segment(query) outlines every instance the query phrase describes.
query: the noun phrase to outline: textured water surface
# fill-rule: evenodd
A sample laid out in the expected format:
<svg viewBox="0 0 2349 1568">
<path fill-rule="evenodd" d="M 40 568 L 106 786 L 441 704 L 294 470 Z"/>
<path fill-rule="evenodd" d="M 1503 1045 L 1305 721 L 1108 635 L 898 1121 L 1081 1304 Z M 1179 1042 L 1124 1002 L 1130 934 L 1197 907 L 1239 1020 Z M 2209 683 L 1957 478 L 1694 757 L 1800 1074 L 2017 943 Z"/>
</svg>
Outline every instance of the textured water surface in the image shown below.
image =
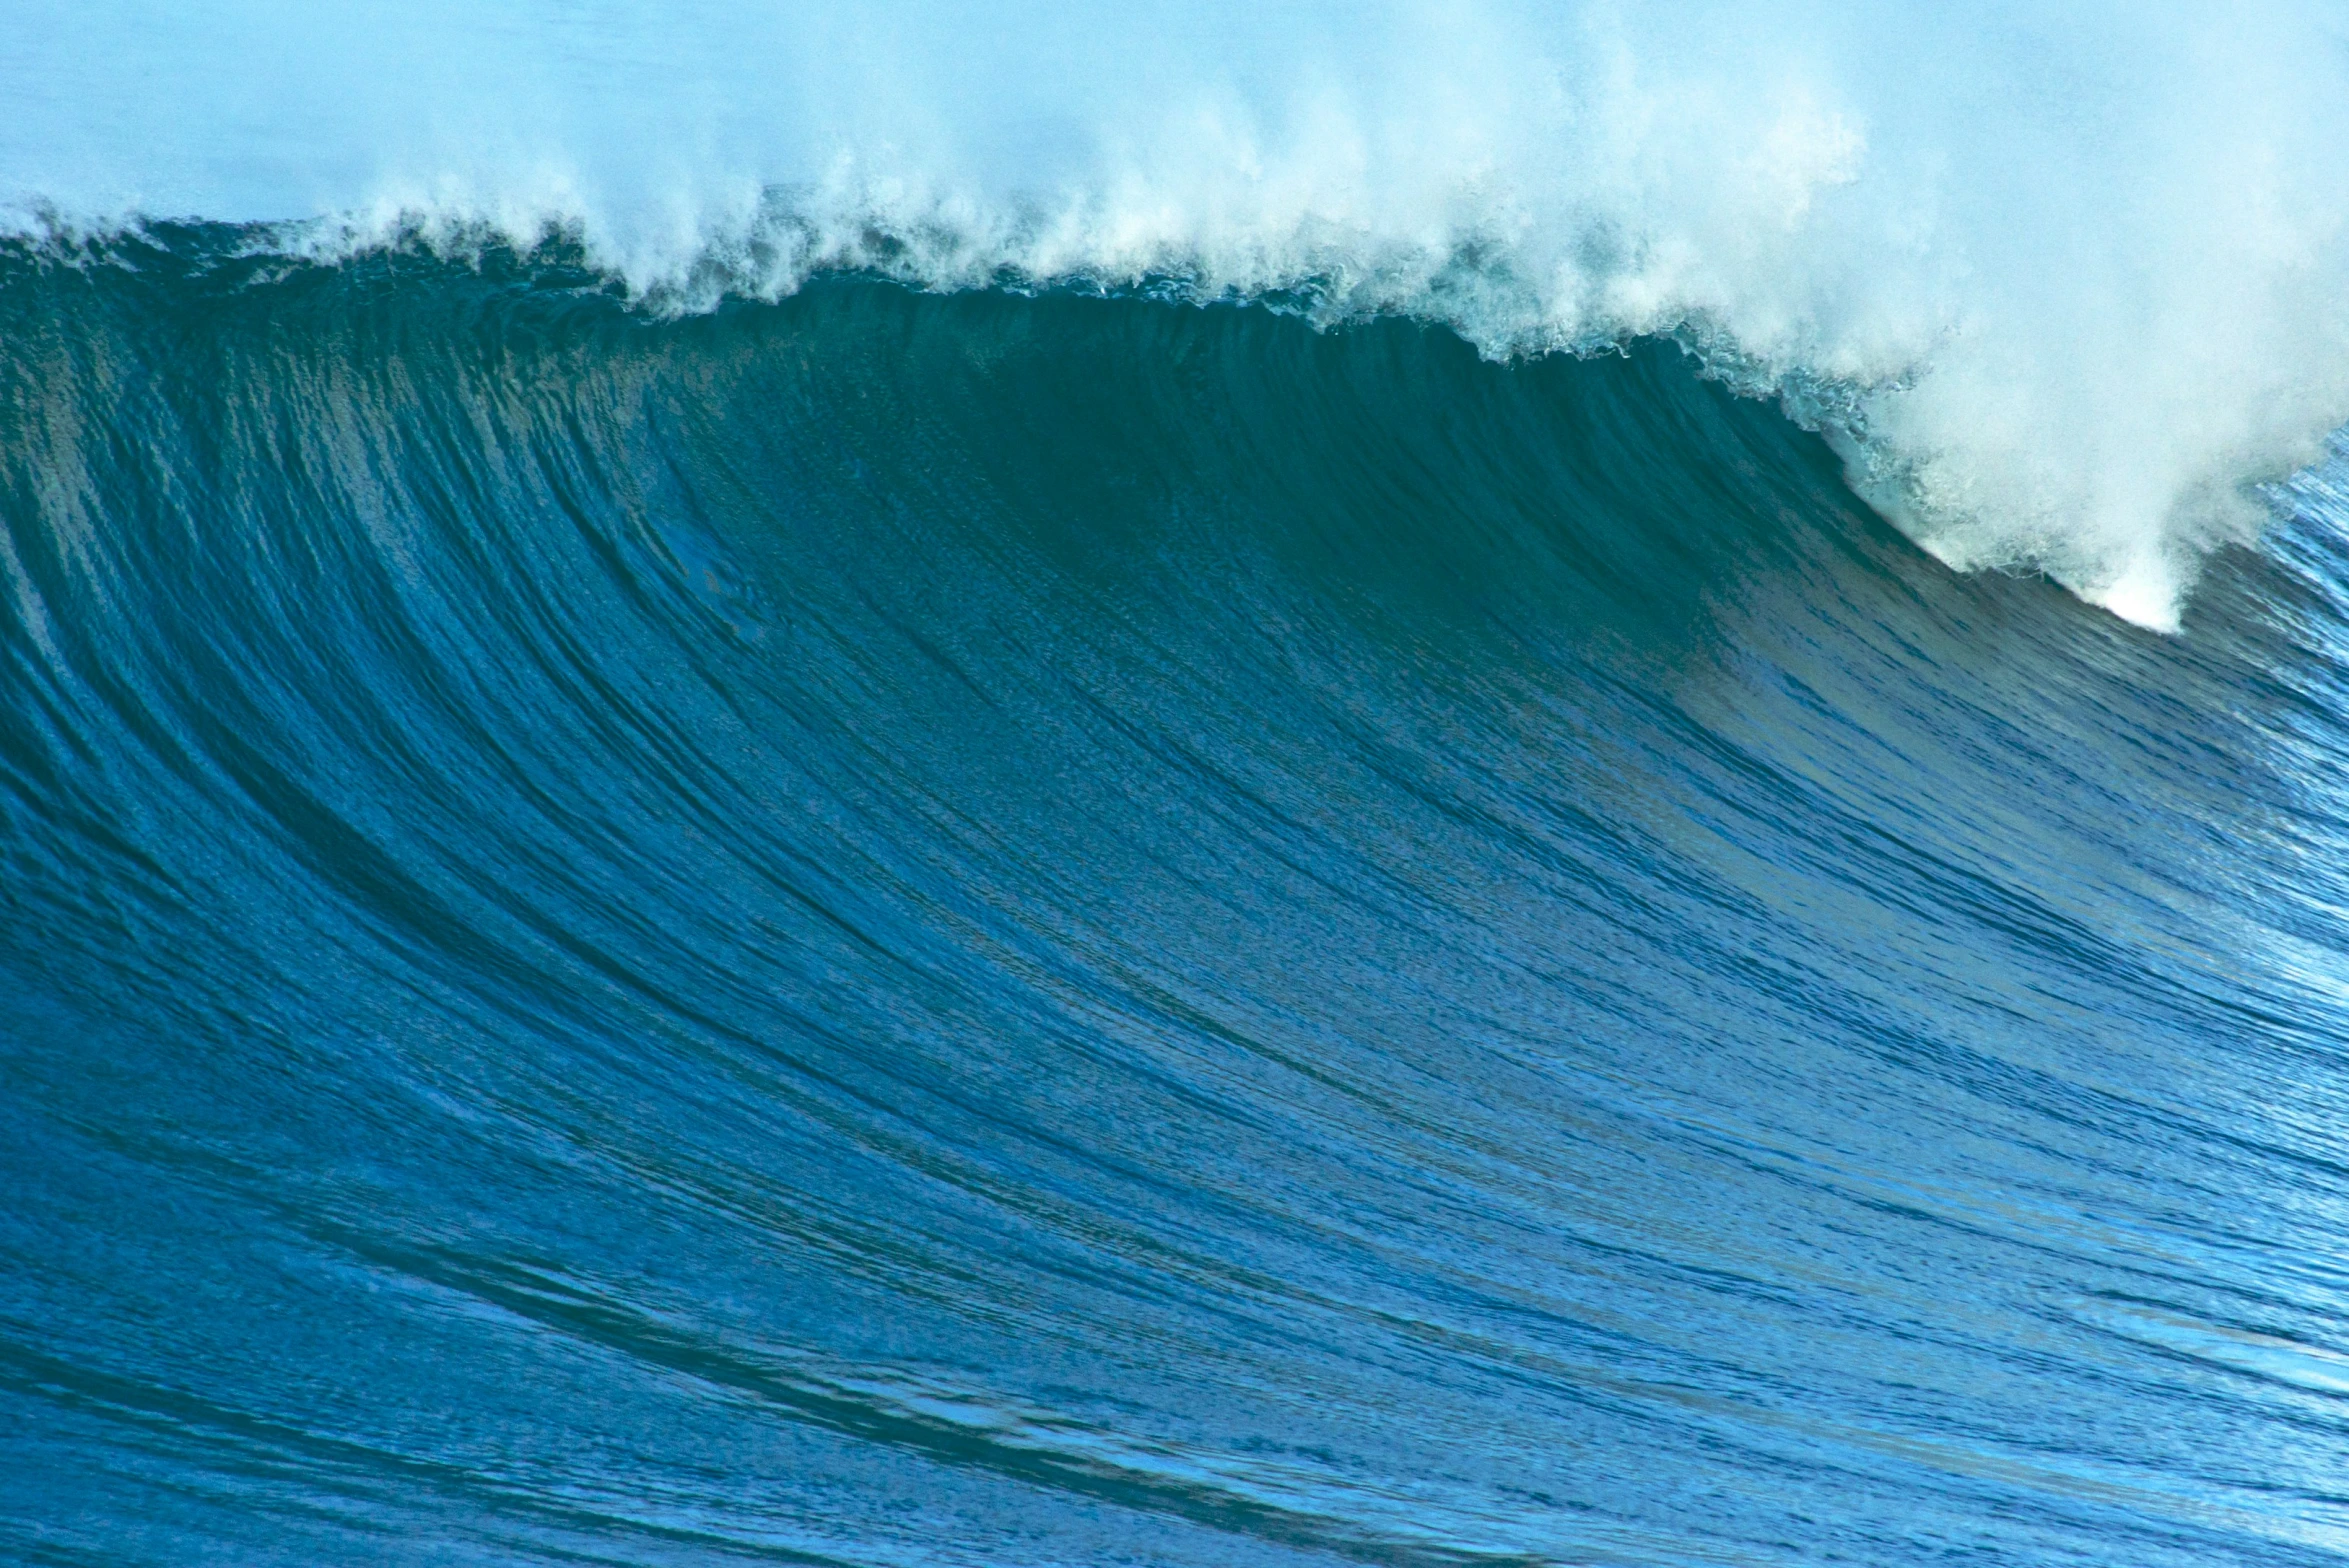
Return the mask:
<svg viewBox="0 0 2349 1568">
<path fill-rule="evenodd" d="M 2349 1011 L 2343 1007 L 2349 506 L 2323 468 L 2295 483 L 2266 547 L 2220 553 L 2173 637 L 2138 629 L 2033 576 L 1953 575 L 1857 501 L 1827 445 L 1654 340 L 1617 355 L 1486 360 L 1445 329 L 1071 291 L 926 293 L 855 275 L 674 320 L 630 305 L 562 250 L 297 262 L 229 228 L 0 251 L 0 1433 L 0 1558 L 31 1563 L 933 1563 L 2326 1564 L 2349 1552 Z"/>
</svg>

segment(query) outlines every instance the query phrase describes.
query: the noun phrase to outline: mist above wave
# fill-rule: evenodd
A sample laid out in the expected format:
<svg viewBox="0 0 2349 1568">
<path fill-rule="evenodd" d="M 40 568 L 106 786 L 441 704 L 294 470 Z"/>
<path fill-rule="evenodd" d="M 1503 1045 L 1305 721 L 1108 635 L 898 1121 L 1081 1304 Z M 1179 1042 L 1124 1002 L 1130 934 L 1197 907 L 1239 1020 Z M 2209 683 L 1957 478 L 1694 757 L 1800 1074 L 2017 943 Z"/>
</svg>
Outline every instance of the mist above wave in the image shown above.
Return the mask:
<svg viewBox="0 0 2349 1568">
<path fill-rule="evenodd" d="M 655 21 L 608 7 L 516 0 L 494 6 L 358 6 L 327 18 L 256 3 L 193 14 L 127 4 L 48 19 L 0 75 L 22 112 L 0 136 L 0 191 L 64 214 L 315 220 L 305 242 L 327 248 L 494 230 L 526 242 L 554 223 L 656 303 L 692 307 L 723 291 L 781 293 L 824 266 L 875 266 L 929 284 L 1173 279 L 1202 294 L 1292 292 L 1332 315 L 1400 309 L 1445 319 L 1490 353 L 1591 348 L 1637 334 L 1678 333 L 1832 434 L 1862 491 L 1953 565 L 2037 568 L 2134 621 L 2173 627 L 2200 557 L 2262 525 L 2259 484 L 2311 461 L 2349 409 L 2349 197 L 2332 164 L 2349 128 L 2349 49 L 2324 7 L 2054 6 L 1667 5 L 1175 6 L 888 4 L 682 5 Z"/>
</svg>

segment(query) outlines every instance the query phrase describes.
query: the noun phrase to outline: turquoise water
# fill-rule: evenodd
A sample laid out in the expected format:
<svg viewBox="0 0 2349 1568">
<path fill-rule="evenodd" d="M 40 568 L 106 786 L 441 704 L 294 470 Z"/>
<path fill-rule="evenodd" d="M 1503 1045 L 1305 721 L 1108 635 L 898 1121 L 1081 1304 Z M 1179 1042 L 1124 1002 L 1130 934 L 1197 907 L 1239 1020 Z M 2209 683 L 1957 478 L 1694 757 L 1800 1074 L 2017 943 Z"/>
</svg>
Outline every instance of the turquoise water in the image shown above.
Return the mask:
<svg viewBox="0 0 2349 1568">
<path fill-rule="evenodd" d="M 1596 357 L 1483 358 L 1447 327 L 1072 287 L 925 292 L 854 272 L 676 317 L 635 305 L 575 248 L 289 257 L 264 230 L 161 226 L 93 244 L 29 240 L 0 255 L 0 1191 L 0 1558 L 37 1563 L 2310 1563 L 2349 1551 L 2343 888 L 2349 506 L 2321 468 L 2279 492 L 2268 542 L 2213 555 L 2174 636 L 2132 626 L 2034 574 L 1953 573 L 1855 498 L 1829 445 L 1654 338 Z"/>
</svg>

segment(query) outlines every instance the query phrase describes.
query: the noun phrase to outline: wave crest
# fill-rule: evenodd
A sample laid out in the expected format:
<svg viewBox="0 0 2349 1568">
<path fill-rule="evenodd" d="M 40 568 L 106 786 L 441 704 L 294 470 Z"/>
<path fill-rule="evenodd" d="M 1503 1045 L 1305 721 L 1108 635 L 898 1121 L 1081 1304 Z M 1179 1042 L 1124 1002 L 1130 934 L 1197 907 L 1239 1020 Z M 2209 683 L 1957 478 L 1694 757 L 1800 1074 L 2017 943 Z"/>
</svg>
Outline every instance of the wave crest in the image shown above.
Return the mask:
<svg viewBox="0 0 2349 1568">
<path fill-rule="evenodd" d="M 1539 15 L 1506 3 L 1362 15 L 1304 6 L 1256 17 L 1146 5 L 1111 23 L 1047 3 L 981 31 L 937 6 L 797 7 L 789 22 L 716 3 L 692 24 L 420 13 L 287 40 L 234 13 L 93 81 L 66 23 L 0 74 L 32 112 L 0 140 L 0 192 L 68 211 L 311 219 L 301 245 L 344 248 L 489 233 L 530 244 L 552 224 L 659 308 L 700 308 L 731 292 L 774 297 L 831 268 L 884 271 L 931 287 L 1085 284 L 1299 300 L 1328 316 L 1401 312 L 1449 323 L 1490 355 L 1590 349 L 1642 335 L 1677 334 L 1833 435 L 1863 492 L 1948 563 L 2038 569 L 2133 620 L 2169 628 L 2206 552 L 2257 533 L 2267 512 L 2258 487 L 2312 461 L 2349 408 L 2349 200 L 2330 171 L 2349 122 L 2349 58 L 2324 7 L 2275 3 L 2220 20 L 2190 7 L 2010 6 L 1953 18 L 1928 7 L 1790 6 L 1768 13 L 1688 3 Z M 265 108 L 226 95 L 257 59 L 290 90 Z"/>
</svg>

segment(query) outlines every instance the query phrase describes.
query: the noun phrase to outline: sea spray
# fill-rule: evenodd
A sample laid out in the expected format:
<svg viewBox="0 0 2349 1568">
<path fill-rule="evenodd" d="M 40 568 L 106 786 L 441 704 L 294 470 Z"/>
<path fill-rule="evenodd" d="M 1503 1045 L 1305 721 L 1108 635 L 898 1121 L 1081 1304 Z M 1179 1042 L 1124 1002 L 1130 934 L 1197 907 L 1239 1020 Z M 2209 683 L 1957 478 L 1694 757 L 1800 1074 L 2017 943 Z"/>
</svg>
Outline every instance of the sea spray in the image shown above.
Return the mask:
<svg viewBox="0 0 2349 1568">
<path fill-rule="evenodd" d="M 0 70 L 18 114 L 0 138 L 0 195 L 67 215 L 312 219 L 347 242 L 491 229 L 526 244 L 553 224 L 633 288 L 670 305 L 789 290 L 816 269 L 878 266 L 933 286 L 1179 278 L 1205 295 L 1311 292 L 1333 313 L 1404 312 L 1450 323 L 1490 354 L 1586 348 L 1659 333 L 1712 344 L 1762 389 L 1840 388 L 1830 423 L 1861 490 L 1944 560 L 1966 567 L 2036 567 L 2133 620 L 2169 628 L 2208 549 L 2255 536 L 2267 514 L 2258 486 L 2307 464 L 2349 409 L 2349 201 L 2335 167 L 2349 136 L 2349 50 L 2326 6 L 2007 6 L 1957 15 L 1923 6 L 1484 5 L 1218 13 L 1193 7 L 1024 7 L 1004 17 L 947 5 L 766 8 L 713 4 L 659 19 L 560 14 L 531 5 L 355 14 L 291 26 L 253 6 L 187 30 L 128 6 L 52 22 Z"/>
</svg>

